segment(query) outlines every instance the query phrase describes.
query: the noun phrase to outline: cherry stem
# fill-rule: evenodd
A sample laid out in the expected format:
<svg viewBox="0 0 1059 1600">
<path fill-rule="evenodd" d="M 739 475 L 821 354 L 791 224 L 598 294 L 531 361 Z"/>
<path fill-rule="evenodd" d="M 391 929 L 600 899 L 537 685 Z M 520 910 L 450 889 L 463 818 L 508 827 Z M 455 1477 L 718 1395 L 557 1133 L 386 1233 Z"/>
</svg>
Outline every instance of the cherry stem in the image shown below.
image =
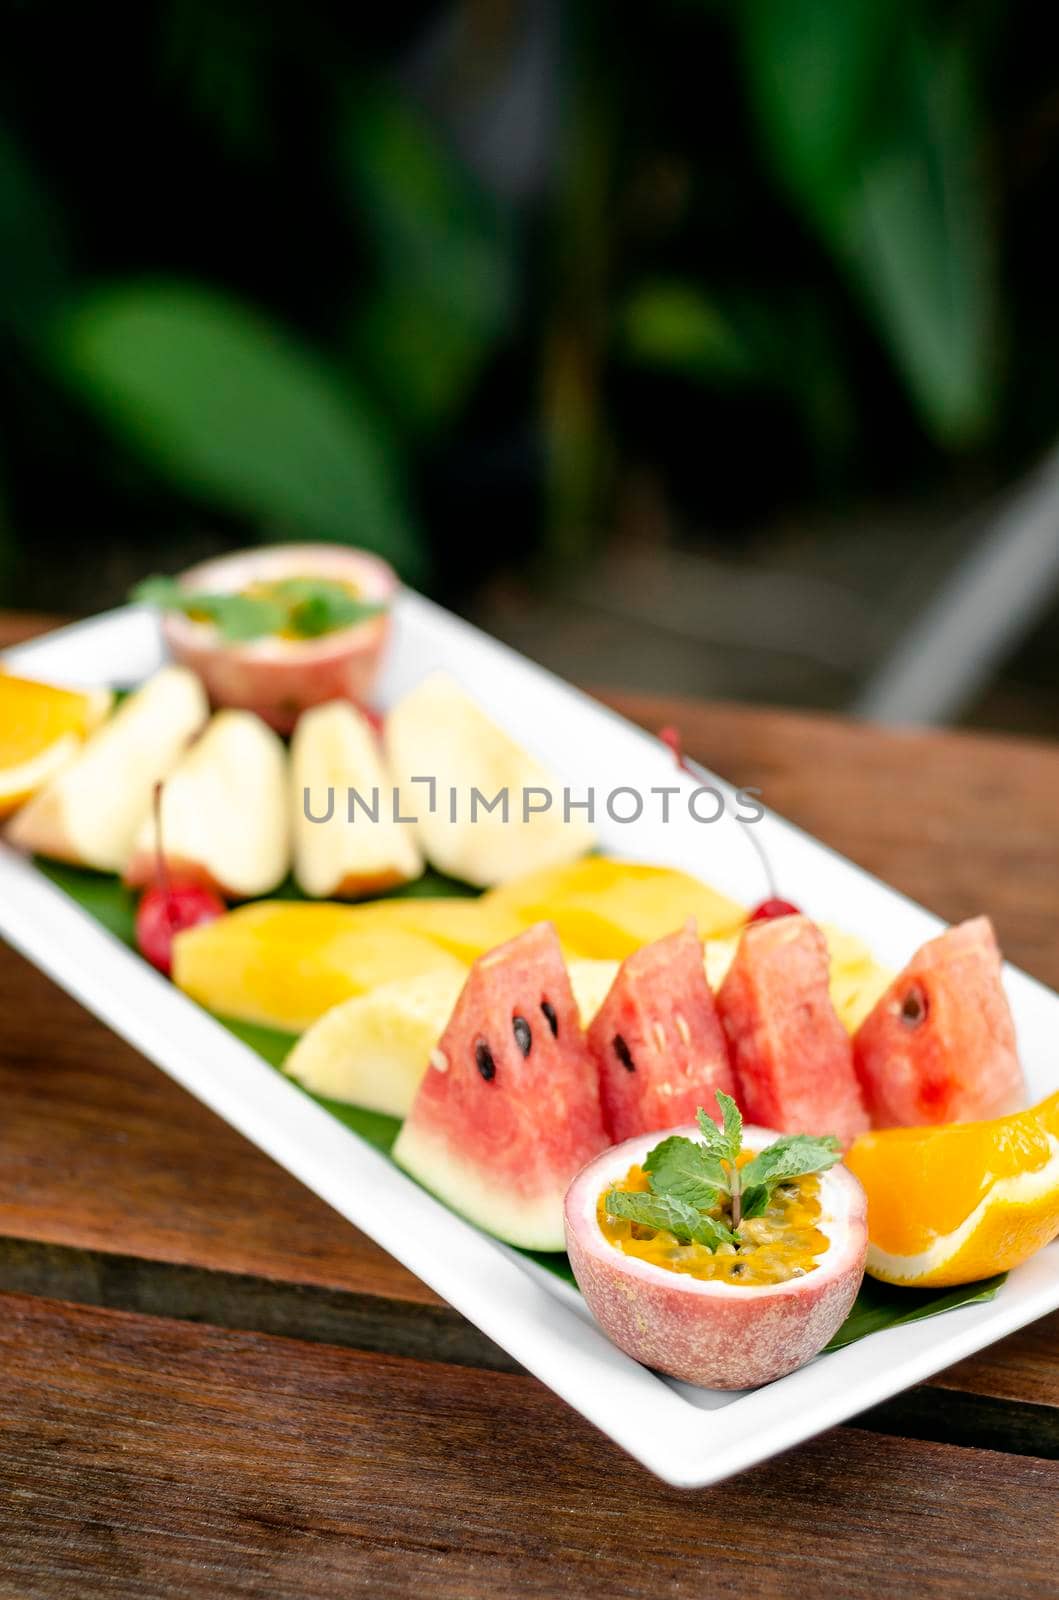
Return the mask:
<svg viewBox="0 0 1059 1600">
<path fill-rule="evenodd" d="M 155 828 L 155 869 L 156 879 L 162 892 L 166 909 L 166 917 L 171 929 L 173 924 L 173 910 L 171 886 L 163 846 L 162 823 L 162 800 L 163 784 L 160 780 L 154 785 L 152 803 Z"/>
<path fill-rule="evenodd" d="M 696 778 L 700 777 L 685 756 L 682 737 L 679 728 L 674 725 L 666 725 L 658 730 L 658 738 L 672 753 L 678 768 Z M 753 833 L 748 831 L 746 836 L 757 855 L 765 876 L 768 889 L 768 898 L 778 898 L 776 883 L 769 859 L 761 843 Z M 748 824 L 748 830 L 752 825 Z"/>
</svg>

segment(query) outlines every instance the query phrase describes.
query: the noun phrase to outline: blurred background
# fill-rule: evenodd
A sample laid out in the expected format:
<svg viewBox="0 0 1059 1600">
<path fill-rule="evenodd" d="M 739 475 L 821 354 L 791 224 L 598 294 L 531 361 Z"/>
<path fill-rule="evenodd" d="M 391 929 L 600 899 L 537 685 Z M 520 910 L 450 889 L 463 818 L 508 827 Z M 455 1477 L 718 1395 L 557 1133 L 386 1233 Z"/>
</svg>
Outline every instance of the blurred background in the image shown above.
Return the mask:
<svg viewBox="0 0 1059 1600">
<path fill-rule="evenodd" d="M 488 0 L 353 8 L 318 0 L 165 0 L 138 8 L 9 7 L 0 83 L 0 605 L 76 614 L 119 602 L 137 577 L 261 539 L 312 538 L 366 545 L 390 558 L 404 577 L 566 675 L 585 682 L 852 710 L 885 719 L 961 722 L 1054 736 L 1059 732 L 1059 260 L 1059 75 L 1026 3 L 931 0 Z"/>
</svg>

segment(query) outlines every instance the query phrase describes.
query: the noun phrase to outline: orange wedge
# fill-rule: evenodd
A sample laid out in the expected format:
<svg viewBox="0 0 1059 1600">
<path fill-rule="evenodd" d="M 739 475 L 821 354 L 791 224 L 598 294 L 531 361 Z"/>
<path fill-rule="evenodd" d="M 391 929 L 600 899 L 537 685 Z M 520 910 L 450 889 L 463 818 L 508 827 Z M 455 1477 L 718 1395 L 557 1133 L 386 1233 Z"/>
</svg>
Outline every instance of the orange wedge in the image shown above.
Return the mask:
<svg viewBox="0 0 1059 1600">
<path fill-rule="evenodd" d="M 845 1161 L 867 1191 L 869 1239 L 867 1273 L 884 1281 L 904 1286 L 941 1287 L 962 1284 L 1014 1268 L 1059 1234 L 1059 1096 L 1058 1092 L 1034 1108 L 993 1120 L 928 1127 L 899 1128 L 864 1134 L 855 1141 Z"/>
<path fill-rule="evenodd" d="M 12 676 L 0 670 L 0 818 L 8 815 L 26 801 L 77 754 L 83 738 L 100 723 L 110 707 L 112 696 L 105 690 L 77 692 Z"/>
</svg>

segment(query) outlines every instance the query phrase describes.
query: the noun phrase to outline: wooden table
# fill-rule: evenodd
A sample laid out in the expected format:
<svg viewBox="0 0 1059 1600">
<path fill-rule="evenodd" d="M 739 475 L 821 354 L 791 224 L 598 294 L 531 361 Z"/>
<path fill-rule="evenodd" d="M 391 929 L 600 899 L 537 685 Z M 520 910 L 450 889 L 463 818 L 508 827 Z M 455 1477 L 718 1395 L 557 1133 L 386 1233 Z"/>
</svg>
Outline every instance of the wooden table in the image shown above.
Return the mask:
<svg viewBox="0 0 1059 1600">
<path fill-rule="evenodd" d="M 1055 1543 L 1059 1497 L 1059 1318 L 1049 1317 L 906 1395 L 714 1490 L 679 1493 L 652 1479 L 400 1267 L 10 951 L 0 956 L 0 1597 L 278 1596 L 620 1597 L 801 1594 L 1059 1596 Z M 1044 980 L 1059 985 L 1059 749 L 955 734 L 891 734 L 812 716 L 611 695 L 613 703 L 648 726 L 679 722 L 691 753 L 741 784 L 759 783 L 769 803 L 950 919 L 988 908 L 1010 956 Z"/>
</svg>

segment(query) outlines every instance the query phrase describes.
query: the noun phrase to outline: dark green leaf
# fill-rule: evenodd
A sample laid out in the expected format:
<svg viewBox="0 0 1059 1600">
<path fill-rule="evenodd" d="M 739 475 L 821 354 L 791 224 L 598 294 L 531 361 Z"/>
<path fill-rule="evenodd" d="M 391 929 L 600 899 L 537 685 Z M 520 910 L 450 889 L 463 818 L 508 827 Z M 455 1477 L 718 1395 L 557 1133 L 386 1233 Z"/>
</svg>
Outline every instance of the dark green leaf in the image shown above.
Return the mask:
<svg viewBox="0 0 1059 1600">
<path fill-rule="evenodd" d="M 978 136 L 967 63 L 957 47 L 935 52 L 922 45 L 909 51 L 899 102 L 901 112 L 845 202 L 835 223 L 834 237 L 928 421 L 941 436 L 959 444 L 974 436 L 986 419 L 991 402 L 992 334 L 991 227 L 978 160 Z"/>
<path fill-rule="evenodd" d="M 421 567 L 421 546 L 405 509 L 400 465 L 383 420 L 349 380 L 343 383 L 317 353 L 304 348 L 285 330 L 237 302 L 186 282 L 117 286 L 85 297 L 56 323 L 51 347 L 58 371 L 132 445 L 181 488 L 303 536 L 367 546 L 385 555 L 411 576 Z"/>
<path fill-rule="evenodd" d="M 965 1305 L 984 1303 L 993 1300 L 1006 1278 L 1006 1273 L 991 1278 L 945 1290 L 920 1290 L 896 1287 L 865 1277 L 851 1312 L 825 1349 L 836 1350 L 878 1331 L 928 1318 Z"/>
<path fill-rule="evenodd" d="M 405 420 L 415 427 L 436 426 L 463 400 L 486 355 L 507 326 L 512 311 L 514 254 L 509 222 L 497 203 L 484 193 L 424 117 L 396 93 L 377 88 L 351 102 L 340 137 L 359 216 L 372 235 L 380 277 L 357 317 L 353 335 L 356 348 Z"/>
<path fill-rule="evenodd" d="M 643 1164 L 654 1192 L 673 1196 L 701 1210 L 709 1210 L 719 1202 L 721 1190 L 727 1190 L 727 1181 L 720 1163 L 709 1154 L 703 1145 L 679 1135 L 674 1135 L 664 1140 L 650 1151 Z"/>
<path fill-rule="evenodd" d="M 766 151 L 784 183 L 809 209 L 815 219 L 829 218 L 843 201 L 856 177 L 878 104 L 892 77 L 895 48 L 908 11 L 902 0 L 774 0 L 743 0 L 735 10 L 749 95 Z"/>
<path fill-rule="evenodd" d="M 965 40 L 935 37 L 922 30 L 912 7 L 881 0 L 850 6 L 843 0 L 747 0 L 738 10 L 745 69 L 762 139 L 778 177 L 835 255 L 870 310 L 928 425 L 945 439 L 960 443 L 972 437 L 987 415 L 991 392 L 993 293 L 990 269 L 992 224 L 978 162 L 978 119 Z"/>
<path fill-rule="evenodd" d="M 753 352 L 726 314 L 694 284 L 660 281 L 643 285 L 632 294 L 619 313 L 618 328 L 619 349 L 630 359 L 647 366 L 673 371 L 706 382 L 743 380 L 755 374 L 758 365 Z"/>
</svg>

